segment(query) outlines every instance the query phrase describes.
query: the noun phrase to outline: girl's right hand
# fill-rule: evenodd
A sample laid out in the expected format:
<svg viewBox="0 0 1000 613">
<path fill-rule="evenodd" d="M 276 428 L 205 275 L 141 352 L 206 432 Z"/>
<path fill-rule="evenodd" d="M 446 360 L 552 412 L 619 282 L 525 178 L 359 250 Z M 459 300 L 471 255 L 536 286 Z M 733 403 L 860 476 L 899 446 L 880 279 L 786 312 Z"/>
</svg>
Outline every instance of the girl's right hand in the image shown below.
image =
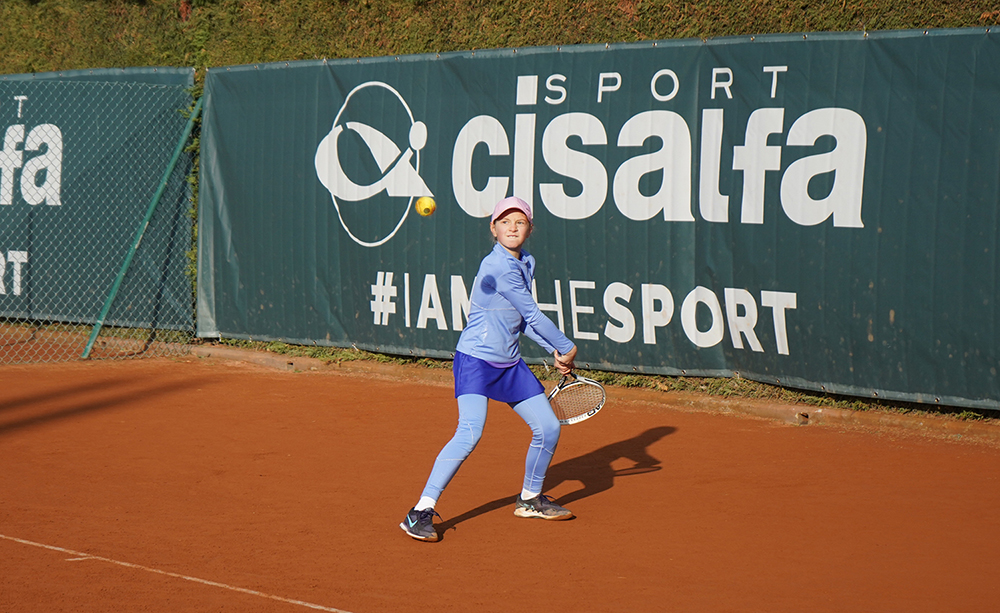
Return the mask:
<svg viewBox="0 0 1000 613">
<path fill-rule="evenodd" d="M 577 354 L 577 347 L 574 345 L 571 350 L 564 354 L 560 354 L 558 350 L 554 351 L 555 367 L 562 375 L 569 375 L 575 367 L 574 361 Z"/>
</svg>

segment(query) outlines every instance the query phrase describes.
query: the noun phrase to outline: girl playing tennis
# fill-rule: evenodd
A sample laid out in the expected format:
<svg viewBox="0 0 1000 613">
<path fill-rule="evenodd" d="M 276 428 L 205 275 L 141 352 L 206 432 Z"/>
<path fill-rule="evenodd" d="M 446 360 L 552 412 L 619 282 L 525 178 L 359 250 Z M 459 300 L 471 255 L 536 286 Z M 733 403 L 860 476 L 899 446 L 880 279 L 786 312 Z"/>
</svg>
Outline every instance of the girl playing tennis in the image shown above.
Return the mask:
<svg viewBox="0 0 1000 613">
<path fill-rule="evenodd" d="M 488 399 L 507 403 L 532 429 L 532 439 L 527 455 L 523 488 L 515 503 L 514 514 L 520 517 L 562 520 L 573 518 L 573 514 L 541 493 L 544 478 L 558 442 L 560 425 L 552 411 L 541 384 L 519 355 L 519 336 L 523 333 L 554 355 L 556 368 L 565 375 L 573 369 L 577 348 L 540 310 L 530 293 L 536 260 L 521 248 L 533 230 L 531 208 L 520 198 L 510 197 L 498 202 L 492 214 L 490 229 L 496 241 L 493 250 L 482 260 L 470 298 L 468 326 L 463 330 L 457 345 L 453 368 L 459 419 L 455 434 L 438 455 L 420 499 L 399 526 L 414 539 L 436 541 L 440 538 L 433 525 L 434 507 L 443 490 L 478 443 L 485 425 Z"/>
</svg>

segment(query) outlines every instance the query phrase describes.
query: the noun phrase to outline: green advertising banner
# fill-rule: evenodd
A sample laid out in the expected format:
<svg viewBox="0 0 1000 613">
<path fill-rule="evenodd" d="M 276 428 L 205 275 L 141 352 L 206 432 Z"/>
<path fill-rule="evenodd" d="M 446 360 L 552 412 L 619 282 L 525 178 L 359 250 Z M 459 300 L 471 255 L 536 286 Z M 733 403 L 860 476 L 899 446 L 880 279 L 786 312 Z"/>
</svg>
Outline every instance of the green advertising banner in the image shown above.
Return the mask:
<svg viewBox="0 0 1000 613">
<path fill-rule="evenodd" d="M 212 69 L 207 73 L 202 147 L 198 335 L 350 346 L 403 355 L 450 356 L 463 326 L 479 261 L 492 247 L 487 218 L 497 200 L 515 194 L 533 205 L 536 228 L 526 247 L 537 259 L 536 300 L 580 348 L 579 362 L 593 368 L 629 372 L 743 377 L 814 390 L 998 409 L 998 212 L 1000 208 L 1000 35 L 977 29 L 954 31 L 785 35 L 270 64 Z M 423 218 L 412 209 L 416 198 L 433 195 L 438 211 Z M 543 352 L 527 340 L 524 353 L 537 361 Z"/>
<path fill-rule="evenodd" d="M 92 325 L 97 318 L 186 123 L 183 112 L 192 104 L 193 69 L 137 68 L 0 76 L 0 111 L 4 120 L 0 150 L 0 319 L 7 325 L 41 325 L 52 322 Z M 191 281 L 185 275 L 192 234 L 188 182 L 192 162 L 188 155 L 185 169 L 171 179 L 106 324 L 192 330 Z"/>
</svg>

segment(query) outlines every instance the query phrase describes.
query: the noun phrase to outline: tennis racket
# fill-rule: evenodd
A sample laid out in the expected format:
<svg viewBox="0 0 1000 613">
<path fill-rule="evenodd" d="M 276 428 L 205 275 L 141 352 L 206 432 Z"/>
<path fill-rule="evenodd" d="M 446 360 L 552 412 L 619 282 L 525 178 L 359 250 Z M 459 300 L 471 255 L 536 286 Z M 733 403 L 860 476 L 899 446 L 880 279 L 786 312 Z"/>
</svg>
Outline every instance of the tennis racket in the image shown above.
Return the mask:
<svg viewBox="0 0 1000 613">
<path fill-rule="evenodd" d="M 554 413 L 561 424 L 566 425 L 578 423 L 588 419 L 598 413 L 605 403 L 606 395 L 604 388 L 597 382 L 588 378 L 570 373 L 562 377 L 559 383 L 547 396 Z"/>
</svg>

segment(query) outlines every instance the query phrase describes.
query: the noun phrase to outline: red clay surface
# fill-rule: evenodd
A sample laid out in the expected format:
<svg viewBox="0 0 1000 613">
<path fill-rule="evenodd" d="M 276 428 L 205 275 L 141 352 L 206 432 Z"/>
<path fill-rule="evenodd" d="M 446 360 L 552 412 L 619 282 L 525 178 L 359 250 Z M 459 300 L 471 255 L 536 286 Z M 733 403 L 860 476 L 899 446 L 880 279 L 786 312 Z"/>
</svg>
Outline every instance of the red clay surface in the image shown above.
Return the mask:
<svg viewBox="0 0 1000 613">
<path fill-rule="evenodd" d="M 457 413 L 449 385 L 401 367 L 394 376 L 284 372 L 241 363 L 190 357 L 173 359 L 0 367 L 0 611 L 143 611 L 505 611 L 537 607 L 557 611 L 808 612 L 835 611 L 919 612 L 994 611 L 1000 598 L 995 569 L 1000 561 L 1000 449 L 918 436 L 801 425 L 674 409 L 667 394 L 650 403 L 611 391 L 608 406 L 593 419 L 564 429 L 546 490 L 579 516 L 568 523 L 518 519 L 512 513 L 530 432 L 505 405 L 491 405 L 485 436 L 439 502 L 441 543 L 413 542 L 396 525 L 416 500 L 436 454 L 453 430 Z"/>
</svg>

